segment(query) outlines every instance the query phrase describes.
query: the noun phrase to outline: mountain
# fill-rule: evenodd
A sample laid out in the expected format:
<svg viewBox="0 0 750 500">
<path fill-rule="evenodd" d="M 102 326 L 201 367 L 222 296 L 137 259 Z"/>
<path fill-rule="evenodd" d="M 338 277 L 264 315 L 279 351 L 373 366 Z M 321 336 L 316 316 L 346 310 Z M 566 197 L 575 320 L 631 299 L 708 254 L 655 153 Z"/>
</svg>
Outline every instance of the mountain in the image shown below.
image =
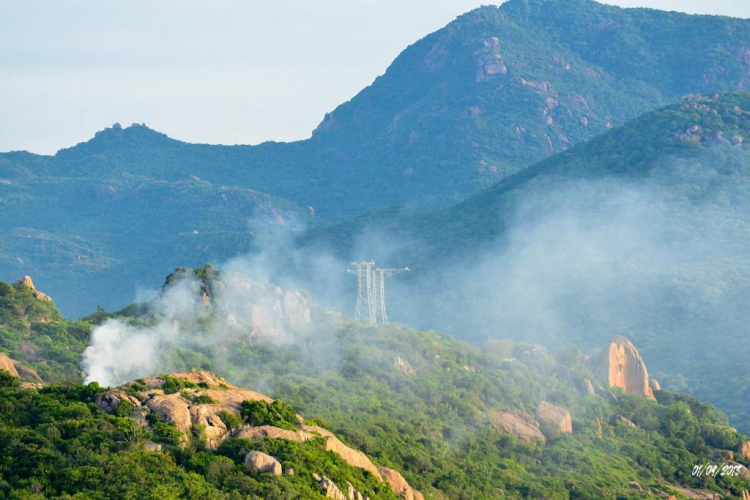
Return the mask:
<svg viewBox="0 0 750 500">
<path fill-rule="evenodd" d="M 572 342 L 589 349 L 619 331 L 636 341 L 667 388 L 685 390 L 720 407 L 741 429 L 750 429 L 750 408 L 747 404 L 750 322 L 745 299 L 750 291 L 750 158 L 746 142 L 750 134 L 750 95 L 742 93 L 692 97 L 642 116 L 612 131 L 543 161 L 450 208 L 434 210 L 393 209 L 379 211 L 305 235 L 302 248 L 328 248 L 344 262 L 365 259 L 376 246 L 360 245 L 362 234 L 389 235 L 381 247 L 397 249 L 384 257 L 413 269 L 410 277 L 390 285 L 390 317 L 419 328 L 439 328 L 475 342 L 498 337 L 556 345 Z"/>
<path fill-rule="evenodd" d="M 334 222 L 378 208 L 399 204 L 426 207 L 451 205 L 543 159 L 689 93 L 709 93 L 747 88 L 750 63 L 750 21 L 723 17 L 695 16 L 644 9 L 622 9 L 590 1 L 512 0 L 500 6 L 478 8 L 407 48 L 374 83 L 327 115 L 310 139 L 289 144 L 267 143 L 256 146 L 217 146 L 181 143 L 141 125 L 105 129 L 89 141 L 47 157 L 20 152 L 0 154 L 0 209 L 4 216 L 0 220 L 0 277 L 33 274 L 68 314 L 83 315 L 97 303 L 116 309 L 132 301 L 132 289 L 157 280 L 175 266 L 221 260 L 253 248 L 255 236 L 281 221 L 303 225 L 311 221 Z"/>
<path fill-rule="evenodd" d="M 494 340 L 478 348 L 445 335 L 414 330 L 398 325 L 367 326 L 321 308 L 300 293 L 252 281 L 248 277 L 210 268 L 176 270 L 157 298 L 115 314 L 96 313 L 87 319 L 92 341 L 80 358 L 91 382 L 29 387 L 0 372 L 0 448 L 2 452 L 0 492 L 55 497 L 75 494 L 106 497 L 136 495 L 172 498 L 323 498 L 347 498 L 349 486 L 372 499 L 413 498 L 471 500 L 479 498 L 694 498 L 698 495 L 740 498 L 750 486 L 748 439 L 731 428 L 724 415 L 688 395 L 638 386 L 637 380 L 656 388 L 636 347 L 621 336 L 601 344 L 593 357 L 569 345 L 550 355 L 541 346 Z M 30 289 L 19 282 L 6 306 L 16 314 L 27 301 Z M 736 473 L 713 476 L 692 473 L 696 464 L 724 464 Z M 65 348 L 66 337 L 51 335 L 49 340 Z M 46 325 L 62 325 L 66 321 L 58 316 Z M 8 337 L 7 329 L 0 329 L 0 340 Z M 345 495 L 333 497 L 333 485 Z"/>
</svg>

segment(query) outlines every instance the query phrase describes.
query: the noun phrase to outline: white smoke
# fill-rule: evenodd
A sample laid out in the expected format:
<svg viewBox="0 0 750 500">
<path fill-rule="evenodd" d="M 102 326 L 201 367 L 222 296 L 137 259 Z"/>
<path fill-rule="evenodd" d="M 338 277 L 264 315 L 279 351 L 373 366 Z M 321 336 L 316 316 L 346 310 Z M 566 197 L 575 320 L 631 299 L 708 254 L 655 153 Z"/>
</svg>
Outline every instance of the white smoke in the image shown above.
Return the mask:
<svg viewBox="0 0 750 500">
<path fill-rule="evenodd" d="M 159 352 L 161 346 L 174 341 L 178 332 L 176 325 L 165 322 L 161 322 L 147 329 L 132 326 L 119 319 L 110 319 L 92 331 L 91 344 L 84 352 L 82 363 L 87 375 L 85 382 L 88 383 L 96 381 L 103 386 L 113 386 L 126 381 L 156 373 L 160 359 Z"/>
</svg>

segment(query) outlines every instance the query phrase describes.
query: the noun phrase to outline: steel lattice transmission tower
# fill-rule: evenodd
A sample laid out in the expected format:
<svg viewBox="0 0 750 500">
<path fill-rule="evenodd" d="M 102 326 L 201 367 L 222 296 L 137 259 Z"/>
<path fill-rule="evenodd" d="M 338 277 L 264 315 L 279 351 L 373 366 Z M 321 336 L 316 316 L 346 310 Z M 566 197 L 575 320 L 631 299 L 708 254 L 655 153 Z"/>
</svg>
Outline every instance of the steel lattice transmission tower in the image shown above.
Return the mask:
<svg viewBox="0 0 750 500">
<path fill-rule="evenodd" d="M 349 272 L 357 275 L 358 283 L 356 310 L 356 319 L 363 320 L 366 316 L 370 325 L 374 325 L 379 322 L 383 324 L 388 324 L 385 297 L 385 278 L 394 275 L 409 272 L 410 268 L 394 269 L 381 269 L 375 268 L 375 261 L 352 262 Z M 367 309 L 367 314 L 363 311 L 365 304 Z"/>
</svg>

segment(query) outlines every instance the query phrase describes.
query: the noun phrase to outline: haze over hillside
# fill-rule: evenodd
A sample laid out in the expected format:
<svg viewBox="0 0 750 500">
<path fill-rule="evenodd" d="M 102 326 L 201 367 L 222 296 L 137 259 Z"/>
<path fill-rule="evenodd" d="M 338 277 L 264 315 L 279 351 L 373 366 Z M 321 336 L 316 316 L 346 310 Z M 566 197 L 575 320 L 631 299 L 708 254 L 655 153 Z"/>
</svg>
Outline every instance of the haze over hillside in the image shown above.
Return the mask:
<svg viewBox="0 0 750 500">
<path fill-rule="evenodd" d="M 480 7 L 407 48 L 373 84 L 329 114 L 310 140 L 287 144 L 269 143 L 254 147 L 193 145 L 176 141 L 142 126 L 106 129 L 91 140 L 48 157 L 16 152 L 0 155 L 0 187 L 3 212 L 12 215 L 1 220 L 0 275 L 9 279 L 31 272 L 71 314 L 84 314 L 97 301 L 110 308 L 125 305 L 143 280 L 150 286 L 178 263 L 160 261 L 167 247 L 181 254 L 183 264 L 198 265 L 208 260 L 221 261 L 251 248 L 255 237 L 282 220 L 330 222 L 389 205 L 447 206 L 540 160 L 688 93 L 743 89 L 749 82 L 750 22 L 745 20 L 613 7 L 589 1 L 512 0 L 499 7 Z M 190 208 L 174 210 L 189 190 L 198 200 Z"/>
<path fill-rule="evenodd" d="M 375 259 L 413 267 L 410 277 L 390 283 L 391 316 L 416 327 L 442 329 L 467 339 L 508 338 L 557 345 L 569 342 L 593 347 L 616 331 L 636 340 L 668 387 L 684 389 L 721 407 L 741 428 L 750 428 L 750 408 L 747 404 L 750 321 L 745 299 L 750 293 L 750 159 L 745 141 L 750 135 L 750 93 L 708 96 L 697 96 L 645 115 L 617 129 L 539 163 L 451 208 L 435 210 L 383 210 L 304 235 L 303 248 L 327 248 L 345 262 L 374 255 Z"/>
</svg>

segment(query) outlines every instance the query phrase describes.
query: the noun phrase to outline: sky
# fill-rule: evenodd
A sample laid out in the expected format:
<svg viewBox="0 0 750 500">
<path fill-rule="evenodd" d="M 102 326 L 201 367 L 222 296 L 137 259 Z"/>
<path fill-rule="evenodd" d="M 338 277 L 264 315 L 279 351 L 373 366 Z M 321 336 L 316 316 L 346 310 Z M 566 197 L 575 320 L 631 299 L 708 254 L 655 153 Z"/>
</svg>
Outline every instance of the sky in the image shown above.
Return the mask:
<svg viewBox="0 0 750 500">
<path fill-rule="evenodd" d="M 378 77 L 404 48 L 482 3 L 478 0 L 291 0 L 282 2 L 255 0 L 139 0 L 118 3 L 93 0 L 0 0 L 0 143 L 0 151 L 26 150 L 45 155 L 90 139 L 94 133 L 117 122 L 125 126 L 139 122 L 183 141 L 222 144 L 255 144 L 269 140 L 290 141 L 308 138 L 326 112 L 345 102 Z M 750 17 L 750 0 L 609 0 L 602 2 L 628 7 L 647 7 L 696 13 Z"/>
</svg>

